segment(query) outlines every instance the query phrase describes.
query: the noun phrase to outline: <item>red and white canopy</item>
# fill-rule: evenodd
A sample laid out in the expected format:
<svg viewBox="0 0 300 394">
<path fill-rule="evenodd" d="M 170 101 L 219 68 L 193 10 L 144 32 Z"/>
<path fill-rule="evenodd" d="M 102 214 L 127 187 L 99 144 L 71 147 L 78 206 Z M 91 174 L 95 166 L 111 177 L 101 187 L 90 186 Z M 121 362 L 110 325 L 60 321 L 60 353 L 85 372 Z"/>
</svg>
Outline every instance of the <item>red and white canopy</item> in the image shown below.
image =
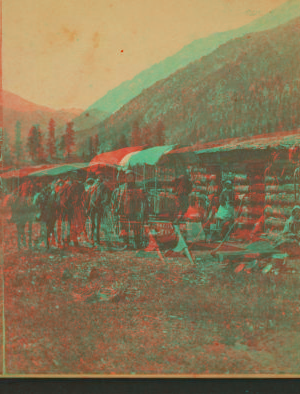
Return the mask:
<svg viewBox="0 0 300 394">
<path fill-rule="evenodd" d="M 120 149 L 115 151 L 107 152 L 102 153 L 93 158 L 90 163 L 90 167 L 103 166 L 121 166 L 121 163 L 125 156 L 141 151 L 146 147 L 144 146 L 139 146 L 137 147 L 128 147 Z"/>
</svg>

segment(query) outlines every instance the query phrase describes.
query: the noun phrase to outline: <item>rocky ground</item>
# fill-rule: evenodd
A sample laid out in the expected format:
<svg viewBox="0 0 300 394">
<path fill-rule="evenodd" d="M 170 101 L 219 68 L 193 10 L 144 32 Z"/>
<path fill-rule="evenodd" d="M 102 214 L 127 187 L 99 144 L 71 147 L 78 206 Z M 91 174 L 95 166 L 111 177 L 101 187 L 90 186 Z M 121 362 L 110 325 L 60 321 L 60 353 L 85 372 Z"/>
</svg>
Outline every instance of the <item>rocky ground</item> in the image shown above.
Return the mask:
<svg viewBox="0 0 300 394">
<path fill-rule="evenodd" d="M 300 288 L 298 260 L 288 260 L 276 264 L 271 261 L 272 268 L 265 269 L 271 262 L 259 262 L 251 268 L 242 266 L 242 262 L 219 262 L 216 258 L 207 256 L 200 260 L 200 251 L 191 252 L 196 263 L 193 267 L 185 256 L 166 257 L 155 252 L 149 253 L 103 250 L 82 246 L 60 250 L 53 247 L 48 253 L 44 247 L 17 252 L 15 225 L 5 225 L 4 276 L 6 372 L 12 374 L 259 374 L 299 373 L 300 369 Z"/>
</svg>

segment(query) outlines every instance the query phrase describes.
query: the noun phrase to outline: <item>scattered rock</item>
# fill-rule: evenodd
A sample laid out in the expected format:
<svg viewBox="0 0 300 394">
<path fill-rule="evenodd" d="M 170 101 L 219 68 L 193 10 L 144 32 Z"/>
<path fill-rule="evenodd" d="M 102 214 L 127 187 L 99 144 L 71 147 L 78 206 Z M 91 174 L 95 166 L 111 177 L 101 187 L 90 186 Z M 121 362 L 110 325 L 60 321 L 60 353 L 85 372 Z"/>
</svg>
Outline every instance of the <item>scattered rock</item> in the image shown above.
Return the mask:
<svg viewBox="0 0 300 394">
<path fill-rule="evenodd" d="M 64 280 L 64 281 L 72 278 L 73 277 L 70 271 L 68 270 L 70 269 L 65 269 L 62 276 L 62 280 Z"/>
<path fill-rule="evenodd" d="M 122 291 L 119 293 L 118 293 L 111 298 L 111 302 L 116 303 L 117 303 L 125 299 L 125 297 L 126 297 L 124 292 Z"/>
<path fill-rule="evenodd" d="M 22 285 L 24 281 L 24 276 L 21 274 L 17 274 L 14 281 L 13 280 L 13 285 L 14 287 L 18 287 Z"/>
<path fill-rule="evenodd" d="M 95 268 L 92 268 L 90 273 L 89 278 L 90 281 L 96 279 L 100 277 L 100 273 L 99 269 L 98 269 L 94 267 Z"/>
<path fill-rule="evenodd" d="M 182 274 L 193 274 L 197 272 L 195 268 L 188 268 L 188 269 L 182 272 Z"/>
<path fill-rule="evenodd" d="M 36 279 L 36 282 L 40 285 L 44 285 L 48 283 L 48 281 L 47 274 L 44 274 L 42 275 Z"/>
</svg>

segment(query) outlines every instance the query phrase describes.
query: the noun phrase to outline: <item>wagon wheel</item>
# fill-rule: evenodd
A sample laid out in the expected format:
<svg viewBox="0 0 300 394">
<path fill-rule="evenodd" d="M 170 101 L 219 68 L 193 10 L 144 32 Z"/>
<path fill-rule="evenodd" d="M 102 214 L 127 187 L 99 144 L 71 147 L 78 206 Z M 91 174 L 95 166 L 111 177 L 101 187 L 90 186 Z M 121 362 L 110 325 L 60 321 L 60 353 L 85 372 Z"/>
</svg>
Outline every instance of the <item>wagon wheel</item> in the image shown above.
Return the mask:
<svg viewBox="0 0 300 394">
<path fill-rule="evenodd" d="M 120 233 L 120 221 L 118 215 L 116 215 L 115 211 L 112 206 L 113 205 L 109 205 L 104 208 L 103 216 L 101 226 L 103 231 L 105 235 L 105 241 L 109 247 L 117 250 L 121 250 L 125 248 L 124 247 L 122 240 L 119 235 Z"/>
</svg>

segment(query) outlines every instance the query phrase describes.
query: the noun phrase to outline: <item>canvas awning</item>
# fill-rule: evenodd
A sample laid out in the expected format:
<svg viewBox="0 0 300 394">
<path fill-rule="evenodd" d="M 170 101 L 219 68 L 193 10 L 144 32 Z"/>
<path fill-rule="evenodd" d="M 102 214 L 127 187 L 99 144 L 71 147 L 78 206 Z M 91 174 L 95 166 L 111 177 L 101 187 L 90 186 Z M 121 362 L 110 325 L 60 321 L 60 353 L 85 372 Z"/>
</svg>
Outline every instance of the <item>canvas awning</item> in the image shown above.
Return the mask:
<svg viewBox="0 0 300 394">
<path fill-rule="evenodd" d="M 198 164 L 199 162 L 199 158 L 195 152 L 190 150 L 189 151 L 190 147 L 186 147 L 188 148 L 183 148 L 175 149 L 167 153 L 165 157 L 167 159 L 173 159 L 177 161 L 179 160 L 183 165 L 191 165 Z"/>
<path fill-rule="evenodd" d="M 1 178 L 5 179 L 14 178 L 22 178 L 28 176 L 29 176 L 33 173 L 48 169 L 53 167 L 53 165 L 48 165 L 50 164 L 46 165 L 41 165 L 32 167 L 26 167 L 19 169 L 12 170 L 4 173 L 1 176 Z"/>
<path fill-rule="evenodd" d="M 69 172 L 83 169 L 87 169 L 89 167 L 89 163 L 73 163 L 71 164 L 57 165 L 54 167 L 34 172 L 29 175 L 31 177 L 54 176 L 64 174 Z"/>
<path fill-rule="evenodd" d="M 146 165 L 153 166 L 157 164 L 164 155 L 173 150 L 176 146 L 177 145 L 170 145 L 166 146 L 158 146 L 154 147 L 138 152 L 135 154 L 131 156 L 129 156 L 127 161 L 123 162 L 123 166 L 126 168 Z"/>
<path fill-rule="evenodd" d="M 177 166 L 181 165 L 186 166 L 186 165 L 195 164 L 199 162 L 199 157 L 192 151 L 188 151 L 184 148 L 178 148 L 177 150 L 177 145 L 170 145 L 166 146 L 159 146 L 147 149 L 137 153 L 128 156 L 122 161 L 122 165 L 126 168 L 146 165 L 150 166 L 154 166 L 160 164 L 162 165 L 169 161 L 174 163 L 172 165 Z"/>
<path fill-rule="evenodd" d="M 120 164 L 123 158 L 128 155 L 132 153 L 139 152 L 145 148 L 145 146 L 139 146 L 137 147 L 128 147 L 114 151 L 106 152 L 100 154 L 93 158 L 90 163 L 90 167 L 96 167 L 97 165 L 102 166 L 120 166 Z"/>
</svg>

